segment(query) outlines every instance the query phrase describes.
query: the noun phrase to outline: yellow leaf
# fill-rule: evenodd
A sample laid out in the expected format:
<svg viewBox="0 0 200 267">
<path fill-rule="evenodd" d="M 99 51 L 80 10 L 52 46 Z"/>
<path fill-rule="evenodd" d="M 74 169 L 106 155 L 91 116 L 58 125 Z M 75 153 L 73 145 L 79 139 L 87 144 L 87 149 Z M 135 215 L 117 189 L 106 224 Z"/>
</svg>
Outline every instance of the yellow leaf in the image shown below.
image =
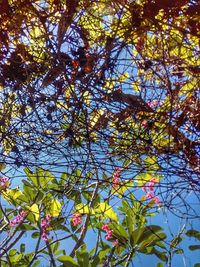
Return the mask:
<svg viewBox="0 0 200 267">
<path fill-rule="evenodd" d="M 61 211 L 61 204 L 57 199 L 53 199 L 50 204 L 49 212 L 51 216 L 52 214 L 53 218 L 55 216 L 59 216 L 59 215 Z"/>
<path fill-rule="evenodd" d="M 76 209 L 76 213 L 85 214 L 90 214 L 94 212 L 90 212 L 90 210 L 88 206 L 88 205 L 81 203 L 77 205 L 76 204 L 75 211 Z"/>
<path fill-rule="evenodd" d="M 36 222 L 38 222 L 40 215 L 39 209 L 37 204 L 33 204 L 31 207 L 27 206 L 26 209 L 33 214 L 34 217 Z"/>
<path fill-rule="evenodd" d="M 153 178 L 153 175 L 149 173 L 143 173 L 141 174 L 137 176 L 136 176 L 135 180 L 138 184 L 138 186 L 142 186 L 148 182 Z"/>
<path fill-rule="evenodd" d="M 116 213 L 114 212 L 111 206 L 106 203 L 102 202 L 104 203 L 100 203 L 96 209 L 95 207 L 95 215 L 99 215 L 98 214 L 102 216 L 103 214 L 103 218 L 108 218 L 112 220 L 117 222 L 118 220 Z"/>
<path fill-rule="evenodd" d="M 13 188 L 15 189 L 6 190 L 6 192 L 4 194 L 4 198 L 8 200 L 8 201 L 11 200 L 15 201 L 18 197 L 22 195 L 22 192 L 17 188 Z"/>
</svg>

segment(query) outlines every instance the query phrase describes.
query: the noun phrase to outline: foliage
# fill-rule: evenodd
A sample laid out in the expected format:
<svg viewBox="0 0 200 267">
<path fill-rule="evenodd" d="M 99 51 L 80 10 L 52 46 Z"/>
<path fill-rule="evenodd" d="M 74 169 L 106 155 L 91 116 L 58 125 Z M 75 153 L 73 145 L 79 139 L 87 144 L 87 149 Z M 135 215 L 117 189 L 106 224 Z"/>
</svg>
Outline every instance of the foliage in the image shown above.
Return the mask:
<svg viewBox="0 0 200 267">
<path fill-rule="evenodd" d="M 106 1 L 74 0 L 70 1 L 56 0 L 35 1 L 31 0 L 1 0 L 0 5 L 0 151 L 1 158 L 0 169 L 1 173 L 0 186 L 1 201 L 0 206 L 0 230 L 2 234 L 0 256 L 1 266 L 40 266 L 45 262 L 52 266 L 130 266 L 138 254 L 145 255 L 155 255 L 158 259 L 157 266 L 172 265 L 173 255 L 184 253 L 181 245 L 185 236 L 199 239 L 199 230 L 183 228 L 171 239 L 160 226 L 150 222 L 165 209 L 189 220 L 200 218 L 189 199 L 190 194 L 193 200 L 198 201 L 200 164 L 199 159 L 200 102 L 198 93 L 200 68 L 199 51 L 200 22 L 199 1 L 126 0 Z M 33 244 L 33 248 L 29 249 L 23 240 L 26 234 Z M 87 239 L 94 236 L 94 247 L 90 249 Z M 199 249 L 199 244 L 190 245 L 190 250 Z M 65 248 L 69 241 L 70 249 Z"/>
</svg>

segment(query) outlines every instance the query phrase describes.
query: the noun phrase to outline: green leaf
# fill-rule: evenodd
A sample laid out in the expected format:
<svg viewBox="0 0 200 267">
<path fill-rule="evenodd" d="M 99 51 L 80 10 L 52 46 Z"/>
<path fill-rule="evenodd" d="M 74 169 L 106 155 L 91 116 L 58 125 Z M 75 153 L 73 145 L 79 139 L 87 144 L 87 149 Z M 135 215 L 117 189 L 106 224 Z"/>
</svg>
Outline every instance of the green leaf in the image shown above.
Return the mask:
<svg viewBox="0 0 200 267">
<path fill-rule="evenodd" d="M 78 263 L 71 257 L 66 255 L 62 255 L 64 256 L 60 256 L 56 259 L 59 261 L 63 263 L 65 265 L 63 266 L 70 267 L 79 267 Z"/>
<path fill-rule="evenodd" d="M 194 250 L 196 250 L 200 249 L 200 245 L 193 245 L 189 246 L 189 249 L 193 251 Z"/>
<path fill-rule="evenodd" d="M 25 252 L 25 244 L 23 242 L 20 246 L 20 252 L 23 253 Z"/>
<path fill-rule="evenodd" d="M 178 254 L 183 254 L 184 253 L 183 249 L 176 249 L 178 250 L 174 250 L 173 253 Z"/>
<path fill-rule="evenodd" d="M 22 231 L 20 230 L 25 231 L 31 231 L 36 230 L 36 227 L 33 226 L 29 224 L 24 224 L 24 223 L 20 225 L 19 225 L 16 230 L 17 231 Z"/>
<path fill-rule="evenodd" d="M 161 263 L 158 263 L 156 267 L 163 267 L 165 266 Z"/>
<path fill-rule="evenodd" d="M 30 236 L 33 238 L 39 238 L 40 234 L 40 232 L 35 232 Z"/>
<path fill-rule="evenodd" d="M 26 167 L 25 169 L 24 167 L 24 171 L 30 180 L 32 181 L 33 185 L 38 187 L 39 185 L 38 180 L 36 176 L 30 169 Z"/>
<path fill-rule="evenodd" d="M 109 226 L 111 230 L 112 228 L 113 232 L 113 236 L 114 236 L 121 240 L 124 240 L 124 242 L 128 242 L 127 241 L 129 238 L 129 236 L 124 227 L 120 224 L 115 223 L 111 223 Z"/>
<path fill-rule="evenodd" d="M 193 266 L 196 267 L 200 267 L 200 263 L 197 263 Z"/>
<path fill-rule="evenodd" d="M 123 180 L 123 183 L 119 183 L 121 184 L 117 187 L 115 187 L 112 189 L 112 193 L 119 196 L 119 197 L 123 197 L 125 191 L 126 191 L 133 187 L 134 184 L 133 181 L 127 180 Z"/>
<path fill-rule="evenodd" d="M 132 165 L 132 160 L 128 159 L 126 159 L 123 164 L 123 168 L 125 168 L 129 166 L 131 163 Z"/>
<path fill-rule="evenodd" d="M 81 247 L 81 250 L 80 251 L 76 251 L 77 260 L 78 260 L 79 267 L 83 267 L 88 266 L 88 267 L 90 266 L 89 261 L 89 254 L 86 249 L 86 245 L 84 243 Z"/>
<path fill-rule="evenodd" d="M 196 230 L 192 229 L 190 231 L 189 229 L 186 233 L 186 235 L 190 237 L 194 237 L 198 239 L 199 241 L 200 239 L 200 232 Z"/>
<path fill-rule="evenodd" d="M 40 260 L 37 260 L 37 262 L 36 260 L 32 266 L 33 267 L 39 266 L 40 262 Z"/>
<path fill-rule="evenodd" d="M 161 252 L 156 249 L 155 248 L 154 246 L 152 250 L 151 249 L 151 254 L 155 254 L 159 259 L 165 262 L 167 262 L 168 259 L 166 255 L 166 252 Z"/>
<path fill-rule="evenodd" d="M 112 207 L 105 202 L 100 203 L 94 210 L 95 214 L 95 215 L 102 216 L 104 220 L 108 218 L 112 220 L 117 222 L 118 220 L 116 213 L 113 211 Z"/>
<path fill-rule="evenodd" d="M 56 242 L 54 246 L 53 247 L 53 252 L 55 253 L 58 249 L 60 245 L 60 242 Z"/>
</svg>

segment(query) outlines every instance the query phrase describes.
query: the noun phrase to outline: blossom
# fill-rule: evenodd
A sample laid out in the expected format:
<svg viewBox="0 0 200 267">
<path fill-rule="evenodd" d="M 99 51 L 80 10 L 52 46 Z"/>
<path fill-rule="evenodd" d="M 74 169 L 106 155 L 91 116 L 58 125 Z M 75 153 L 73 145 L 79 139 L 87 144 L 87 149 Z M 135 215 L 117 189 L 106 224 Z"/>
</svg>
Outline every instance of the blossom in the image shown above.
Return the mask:
<svg viewBox="0 0 200 267">
<path fill-rule="evenodd" d="M 113 246 L 117 246 L 119 242 L 117 238 L 116 241 L 115 239 L 112 243 Z"/>
<path fill-rule="evenodd" d="M 26 215 L 27 214 L 23 211 L 22 211 L 14 218 L 16 219 L 12 219 L 9 224 L 11 228 L 12 227 L 13 227 L 17 224 L 21 224 L 23 221 Z"/>
<path fill-rule="evenodd" d="M 158 106 L 159 102 L 157 99 L 155 99 L 152 101 L 148 100 L 147 103 L 148 106 L 152 108 L 156 108 Z"/>
<path fill-rule="evenodd" d="M 10 184 L 9 180 L 7 179 L 9 178 L 4 177 L 0 177 L 0 192 L 1 190 L 5 191 L 9 188 Z"/>
<path fill-rule="evenodd" d="M 106 224 L 102 225 L 102 230 L 106 231 L 110 230 L 109 226 L 107 225 L 109 224 Z"/>
<path fill-rule="evenodd" d="M 154 197 L 154 196 L 151 192 L 147 192 L 145 196 L 146 196 L 147 199 L 151 198 L 150 199 Z"/>
<path fill-rule="evenodd" d="M 42 232 L 41 236 L 44 241 L 47 242 L 48 240 L 49 230 L 51 218 L 52 218 L 50 214 L 48 214 L 43 218 L 41 220 L 41 224 Z"/>
<path fill-rule="evenodd" d="M 103 225 L 102 226 L 102 230 L 106 232 L 106 236 L 105 237 L 106 240 L 110 240 L 112 238 L 113 230 L 110 229 L 108 225 L 109 224 L 105 224 Z"/>
<path fill-rule="evenodd" d="M 113 230 L 109 229 L 109 230 L 105 232 L 107 233 L 105 237 L 107 239 L 105 240 L 110 240 L 112 238 Z"/>
<path fill-rule="evenodd" d="M 72 222 L 73 226 L 77 226 L 81 224 L 82 222 L 81 214 L 76 213 L 74 214 L 73 214 L 72 218 Z"/>
<path fill-rule="evenodd" d="M 112 186 L 115 187 L 120 185 L 120 181 L 121 169 L 118 167 L 116 167 L 114 173 L 113 172 L 113 177 Z"/>
<path fill-rule="evenodd" d="M 154 196 L 153 199 L 156 204 L 159 204 L 160 202 L 159 198 L 157 197 L 159 196 Z"/>
<path fill-rule="evenodd" d="M 141 125 L 145 128 L 149 127 L 148 126 L 148 124 L 147 120 L 143 120 L 145 121 L 142 121 Z"/>
<path fill-rule="evenodd" d="M 142 190 L 146 193 L 145 196 L 146 199 L 152 199 L 156 204 L 160 203 L 158 196 L 157 196 L 153 193 L 155 185 L 157 182 L 157 181 L 156 177 L 153 177 L 149 182 L 142 187 Z"/>
</svg>

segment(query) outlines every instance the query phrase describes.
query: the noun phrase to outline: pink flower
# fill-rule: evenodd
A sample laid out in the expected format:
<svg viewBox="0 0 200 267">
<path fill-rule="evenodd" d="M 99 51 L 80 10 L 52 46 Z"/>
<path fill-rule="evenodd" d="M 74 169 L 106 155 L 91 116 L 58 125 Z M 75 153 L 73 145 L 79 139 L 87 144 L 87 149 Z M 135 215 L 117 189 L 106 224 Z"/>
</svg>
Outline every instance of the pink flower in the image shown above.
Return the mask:
<svg viewBox="0 0 200 267">
<path fill-rule="evenodd" d="M 113 230 L 110 229 L 108 225 L 109 224 L 106 224 L 102 225 L 102 230 L 105 231 L 106 231 L 106 237 L 105 235 L 106 240 L 110 240 L 112 238 Z"/>
<path fill-rule="evenodd" d="M 143 186 L 142 189 L 144 192 L 147 192 L 147 186 Z"/>
<path fill-rule="evenodd" d="M 153 199 L 156 204 L 159 204 L 160 202 L 159 198 L 157 197 L 159 196 L 154 196 Z"/>
<path fill-rule="evenodd" d="M 9 182 L 8 178 L 2 177 L 0 177 L 0 190 L 6 191 L 9 187 L 10 186 L 10 182 Z"/>
<path fill-rule="evenodd" d="M 48 240 L 49 229 L 48 229 L 50 226 L 50 221 L 52 217 L 50 217 L 52 216 L 48 214 L 43 218 L 41 220 L 41 224 L 42 232 L 41 236 L 44 241 L 47 242 Z"/>
<path fill-rule="evenodd" d="M 145 128 L 149 127 L 148 126 L 148 124 L 147 120 L 145 120 L 140 124 Z"/>
<path fill-rule="evenodd" d="M 82 223 L 82 219 L 81 214 L 77 214 L 79 213 L 75 214 L 77 213 L 73 214 L 72 219 L 72 223 L 74 227 L 75 225 L 75 227 L 81 224 Z"/>
<path fill-rule="evenodd" d="M 156 99 L 152 101 L 148 100 L 147 103 L 147 105 L 152 108 L 156 108 L 157 107 L 159 103 L 157 99 Z"/>
<path fill-rule="evenodd" d="M 121 171 L 120 167 L 116 167 L 114 173 L 113 172 L 113 177 L 112 186 L 115 187 L 120 185 L 120 179 Z"/>
<path fill-rule="evenodd" d="M 106 232 L 110 230 L 109 226 L 107 225 L 109 224 L 105 224 L 103 225 L 102 226 L 102 230 L 106 231 Z"/>
<path fill-rule="evenodd" d="M 17 215 L 16 218 L 11 220 L 9 224 L 11 228 L 12 227 L 13 227 L 17 224 L 21 224 L 23 222 L 24 218 L 26 215 L 27 214 L 23 211 L 21 211 L 20 214 Z"/>
<path fill-rule="evenodd" d="M 112 243 L 113 246 L 117 246 L 119 242 L 117 238 L 116 241 L 115 239 Z"/>
<path fill-rule="evenodd" d="M 154 196 L 151 192 L 147 192 L 145 196 L 146 196 L 146 199 L 152 199 Z"/>
<path fill-rule="evenodd" d="M 107 231 L 107 234 L 105 238 L 107 239 L 105 240 L 110 240 L 112 238 L 113 230 L 112 231 L 111 229 Z"/>
</svg>

